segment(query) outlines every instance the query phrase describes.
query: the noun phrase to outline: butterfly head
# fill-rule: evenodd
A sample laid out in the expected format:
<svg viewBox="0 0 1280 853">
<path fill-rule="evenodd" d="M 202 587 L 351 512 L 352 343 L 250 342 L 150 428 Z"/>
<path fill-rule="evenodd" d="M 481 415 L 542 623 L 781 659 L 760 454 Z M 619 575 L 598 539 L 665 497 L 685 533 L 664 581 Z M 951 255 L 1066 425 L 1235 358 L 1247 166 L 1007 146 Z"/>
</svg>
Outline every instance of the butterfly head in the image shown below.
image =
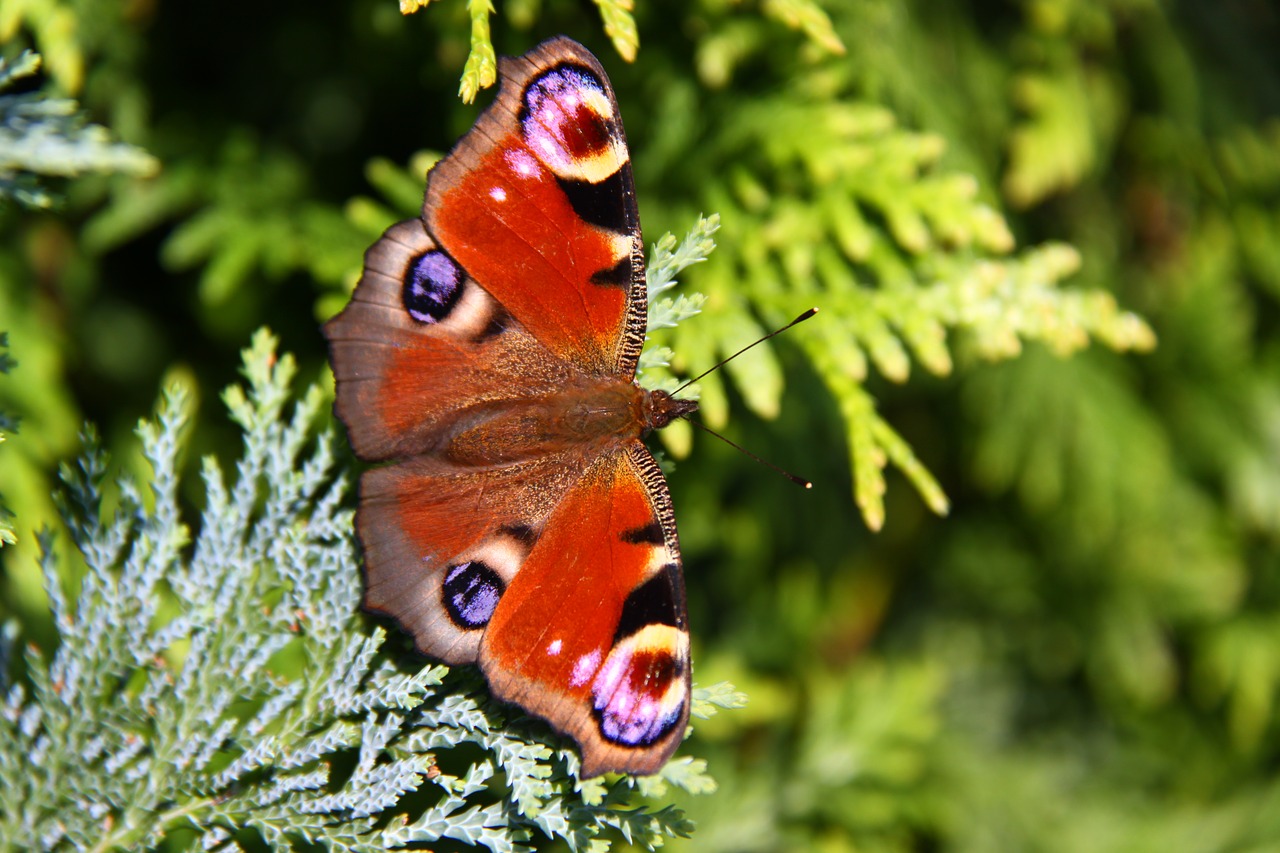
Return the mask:
<svg viewBox="0 0 1280 853">
<path fill-rule="evenodd" d="M 656 390 L 646 392 L 644 397 L 643 412 L 643 423 L 645 432 L 666 427 L 675 419 L 687 416 L 698 410 L 698 402 L 694 400 L 676 398 L 664 391 Z"/>
</svg>

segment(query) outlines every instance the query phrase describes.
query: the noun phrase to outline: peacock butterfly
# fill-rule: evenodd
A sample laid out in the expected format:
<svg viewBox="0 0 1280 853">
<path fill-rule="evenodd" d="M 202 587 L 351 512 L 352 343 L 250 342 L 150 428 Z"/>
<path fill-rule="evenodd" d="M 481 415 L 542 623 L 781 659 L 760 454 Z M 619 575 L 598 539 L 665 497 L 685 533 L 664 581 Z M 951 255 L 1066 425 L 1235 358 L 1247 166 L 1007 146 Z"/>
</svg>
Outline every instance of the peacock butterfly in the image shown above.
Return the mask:
<svg viewBox="0 0 1280 853">
<path fill-rule="evenodd" d="M 495 101 L 429 174 L 422 217 L 394 224 L 369 250 L 351 303 L 325 326 L 336 380 L 336 407 L 358 458 L 385 464 L 363 473 L 356 525 L 365 556 L 365 608 L 394 617 L 424 654 L 451 664 L 478 663 L 495 695 L 549 721 L 580 745 L 583 778 L 607 772 L 656 773 L 684 736 L 690 710 L 691 668 L 680 551 L 668 487 L 642 437 L 697 409 L 696 402 L 641 388 L 633 380 L 646 329 L 647 298 L 640 226 L 626 141 L 616 99 L 600 62 L 580 44 L 561 36 L 499 64 L 500 88 Z"/>
</svg>

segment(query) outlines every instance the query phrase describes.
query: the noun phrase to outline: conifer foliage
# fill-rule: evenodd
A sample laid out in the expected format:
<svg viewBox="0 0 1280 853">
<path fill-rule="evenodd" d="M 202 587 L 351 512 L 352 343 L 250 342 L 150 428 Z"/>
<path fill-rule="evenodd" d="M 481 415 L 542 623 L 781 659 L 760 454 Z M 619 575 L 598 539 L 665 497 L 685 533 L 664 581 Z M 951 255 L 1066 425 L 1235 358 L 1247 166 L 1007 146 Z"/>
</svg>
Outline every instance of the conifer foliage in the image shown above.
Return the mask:
<svg viewBox="0 0 1280 853">
<path fill-rule="evenodd" d="M 611 829 L 648 849 L 689 828 L 679 811 L 622 808 L 632 781 L 578 783 L 576 753 L 547 747 L 523 724 L 507 723 L 475 676 L 446 682 L 447 668 L 430 665 L 404 672 L 382 651 L 384 630 L 361 625 L 351 510 L 345 507 L 346 479 L 333 473 L 332 433 L 314 434 L 326 398 L 315 386 L 290 405 L 295 368 L 292 356 L 277 357 L 274 338 L 261 332 L 244 356 L 248 389 L 232 385 L 223 400 L 244 435 L 244 449 L 230 481 L 215 458 L 203 460 L 205 509 L 195 532 L 180 517 L 178 463 L 190 414 L 188 397 L 176 387 L 138 434 L 150 475 L 144 487 L 126 478 L 108 508 L 105 492 L 107 463 L 94 435 L 87 435 L 85 456 L 65 470 L 64 520 L 86 569 L 74 598 L 67 593 L 53 536 L 41 536 L 42 567 L 60 643 L 47 659 L 33 649 L 26 654 L 28 683 L 0 683 L 0 840 L 13 849 L 132 849 L 156 847 L 168 834 L 195 835 L 204 849 L 237 849 L 247 830 L 281 851 L 303 841 L 336 850 L 373 851 L 447 839 L 513 852 L 534 836 L 569 839 L 578 848 L 608 849 Z M 646 784 L 651 792 L 670 782 L 694 793 L 713 789 L 700 762 L 683 757 Z M 732 690 L 720 687 L 697 694 L 699 716 L 738 703 Z M 403 798 L 426 787 L 429 805 L 388 820 Z"/>
</svg>

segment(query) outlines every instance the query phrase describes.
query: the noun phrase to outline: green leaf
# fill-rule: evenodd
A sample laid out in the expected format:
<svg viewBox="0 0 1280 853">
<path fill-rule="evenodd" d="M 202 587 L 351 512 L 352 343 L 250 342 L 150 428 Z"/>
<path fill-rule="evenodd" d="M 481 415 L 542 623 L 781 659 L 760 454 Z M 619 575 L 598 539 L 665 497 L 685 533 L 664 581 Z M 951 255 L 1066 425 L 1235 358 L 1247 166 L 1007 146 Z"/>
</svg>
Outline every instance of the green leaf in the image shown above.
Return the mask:
<svg viewBox="0 0 1280 853">
<path fill-rule="evenodd" d="M 0 58 L 0 200 L 11 199 L 26 207 L 47 208 L 55 204 L 56 196 L 43 180 L 50 177 L 74 177 L 90 173 L 122 173 L 137 176 L 151 176 L 159 169 L 158 161 L 140 148 L 110 141 L 110 134 L 105 128 L 88 122 L 75 101 L 41 96 L 38 92 L 14 92 L 37 74 L 41 63 L 40 55 L 25 50 L 12 66 Z"/>
</svg>

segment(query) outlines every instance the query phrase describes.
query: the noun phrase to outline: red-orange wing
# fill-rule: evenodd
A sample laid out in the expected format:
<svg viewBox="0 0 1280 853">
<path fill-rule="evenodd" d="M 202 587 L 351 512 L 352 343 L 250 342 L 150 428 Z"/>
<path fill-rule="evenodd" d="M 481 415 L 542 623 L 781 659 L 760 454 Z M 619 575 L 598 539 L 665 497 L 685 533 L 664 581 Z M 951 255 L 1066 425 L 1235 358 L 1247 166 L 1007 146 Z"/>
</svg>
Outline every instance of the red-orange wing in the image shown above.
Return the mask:
<svg viewBox="0 0 1280 853">
<path fill-rule="evenodd" d="M 583 46 L 563 37 L 550 40 L 522 57 L 502 59 L 499 66 L 501 85 L 497 98 L 451 152 L 430 173 L 423 213 L 428 229 L 445 250 L 550 352 L 589 373 L 633 376 L 645 330 L 646 306 L 642 242 L 628 150 L 616 100 L 602 66 Z"/>
<path fill-rule="evenodd" d="M 495 606 L 481 642 L 480 662 L 495 696 L 522 706 L 579 742 L 585 778 L 608 770 L 647 774 L 659 770 L 683 738 L 689 716 L 691 681 L 689 641 L 678 541 L 667 486 L 649 451 L 638 440 L 596 461 L 550 512 L 541 533 Z"/>
</svg>

